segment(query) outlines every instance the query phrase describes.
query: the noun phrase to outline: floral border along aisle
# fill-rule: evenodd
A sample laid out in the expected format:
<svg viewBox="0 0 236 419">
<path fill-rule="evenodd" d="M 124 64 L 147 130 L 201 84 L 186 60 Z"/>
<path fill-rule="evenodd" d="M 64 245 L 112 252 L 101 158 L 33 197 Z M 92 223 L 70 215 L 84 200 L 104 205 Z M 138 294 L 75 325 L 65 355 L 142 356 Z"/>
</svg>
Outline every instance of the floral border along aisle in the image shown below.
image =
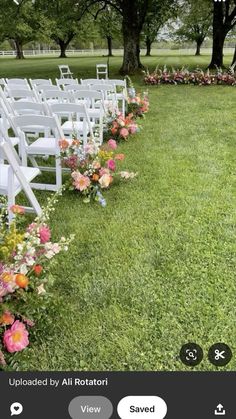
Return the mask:
<svg viewBox="0 0 236 419">
<path fill-rule="evenodd" d="M 111 139 L 100 147 L 93 142 L 87 144 L 87 145 L 84 149 L 78 140 L 68 141 L 70 140 L 62 139 L 60 143 L 63 165 L 71 170 L 71 176 L 68 185 L 69 189 L 79 192 L 83 198 L 83 202 L 88 203 L 92 201 L 97 201 L 101 206 L 106 207 L 106 201 L 103 195 L 103 190 L 109 188 L 115 179 L 130 179 L 135 177 L 136 173 L 125 171 L 119 171 L 118 168 L 119 164 L 124 160 L 125 156 L 123 153 L 114 153 L 117 148 L 117 144 L 115 140 Z"/>
<path fill-rule="evenodd" d="M 49 269 L 52 260 L 56 255 L 62 251 L 67 251 L 73 235 L 67 239 L 63 237 L 56 243 L 51 241 L 51 232 L 48 223 L 49 217 L 57 201 L 57 194 L 52 199 L 48 199 L 48 204 L 41 216 L 36 218 L 25 230 L 21 228 L 24 212 L 23 208 L 17 205 L 13 206 L 12 210 L 16 217 L 10 226 L 8 226 L 6 208 L 3 207 L 0 211 L 0 327 L 0 365 L 6 365 L 6 359 L 9 360 L 9 355 L 23 350 L 30 344 L 30 329 L 34 326 L 40 311 L 41 313 L 45 308 L 45 304 L 49 301 L 45 287 L 49 281 L 50 276 Z"/>
<path fill-rule="evenodd" d="M 172 84 L 176 85 L 179 84 L 190 84 L 202 86 L 217 85 L 221 85 L 236 86 L 236 76 L 231 68 L 228 72 L 224 72 L 220 69 L 216 69 L 216 73 L 211 73 L 208 69 L 205 73 L 202 69 L 197 69 L 192 72 L 185 68 L 169 71 L 166 66 L 162 69 L 156 68 L 154 72 L 150 73 L 148 70 L 144 71 L 144 80 L 145 84 L 149 85 Z"/>
</svg>

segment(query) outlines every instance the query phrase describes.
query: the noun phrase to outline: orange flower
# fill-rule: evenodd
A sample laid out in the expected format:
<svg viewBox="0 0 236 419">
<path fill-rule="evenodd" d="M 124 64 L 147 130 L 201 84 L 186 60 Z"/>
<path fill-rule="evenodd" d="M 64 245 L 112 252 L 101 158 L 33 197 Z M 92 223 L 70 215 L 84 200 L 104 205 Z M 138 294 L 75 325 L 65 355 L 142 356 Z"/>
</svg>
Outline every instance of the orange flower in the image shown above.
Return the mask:
<svg viewBox="0 0 236 419">
<path fill-rule="evenodd" d="M 0 318 L 0 325 L 4 326 L 7 325 L 12 325 L 14 323 L 14 319 L 15 320 L 13 315 L 8 311 L 4 312 Z"/>
<path fill-rule="evenodd" d="M 17 274 L 15 278 L 15 281 L 17 285 L 21 288 L 26 288 L 28 286 L 29 282 L 28 278 L 23 274 Z"/>
<path fill-rule="evenodd" d="M 43 267 L 40 265 L 35 265 L 33 268 L 34 273 L 38 276 L 40 275 L 43 270 Z"/>
<path fill-rule="evenodd" d="M 99 179 L 99 175 L 97 174 L 93 174 L 92 179 L 94 181 L 98 181 Z"/>
<path fill-rule="evenodd" d="M 25 209 L 22 207 L 18 205 L 12 205 L 10 208 L 11 212 L 14 214 L 19 214 L 21 215 L 25 213 Z"/>
<path fill-rule="evenodd" d="M 76 139 L 73 139 L 72 144 L 72 145 L 79 146 L 80 144 L 80 140 Z"/>
<path fill-rule="evenodd" d="M 62 139 L 60 140 L 59 141 L 59 145 L 61 149 L 61 150 L 65 150 L 69 147 L 69 143 L 66 139 Z"/>
<path fill-rule="evenodd" d="M 123 161 L 125 157 L 126 156 L 122 153 L 115 155 L 115 160 L 118 160 Z"/>
<path fill-rule="evenodd" d="M 114 127 L 112 129 L 111 127 L 111 132 L 114 136 L 117 132 L 117 129 L 118 128 Z"/>
</svg>

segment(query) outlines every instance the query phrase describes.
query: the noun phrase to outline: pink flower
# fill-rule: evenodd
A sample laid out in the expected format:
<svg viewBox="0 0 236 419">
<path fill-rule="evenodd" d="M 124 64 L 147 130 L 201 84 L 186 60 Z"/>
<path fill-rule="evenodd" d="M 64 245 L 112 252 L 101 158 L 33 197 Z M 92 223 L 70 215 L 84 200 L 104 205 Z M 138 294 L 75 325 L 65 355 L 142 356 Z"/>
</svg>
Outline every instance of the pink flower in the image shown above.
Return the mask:
<svg viewBox="0 0 236 419">
<path fill-rule="evenodd" d="M 39 232 L 40 240 L 41 244 L 45 244 L 46 243 L 50 240 L 51 236 L 51 233 L 49 227 L 47 225 L 43 225 L 39 228 Z"/>
<path fill-rule="evenodd" d="M 11 353 L 20 351 L 22 350 L 29 345 L 28 335 L 28 331 L 26 329 L 24 324 L 18 320 L 16 320 L 10 329 L 9 329 L 4 332 L 3 339 L 4 346 L 6 347 L 7 351 Z"/>
<path fill-rule="evenodd" d="M 73 185 L 75 188 L 76 189 L 82 192 L 82 191 L 86 190 L 89 186 L 91 182 L 90 181 L 89 177 L 83 175 L 79 172 L 74 172 L 72 173 L 72 177 L 74 180 Z"/>
<path fill-rule="evenodd" d="M 107 165 L 108 169 L 113 170 L 111 171 L 115 171 L 116 167 L 116 164 L 114 160 L 113 159 L 109 159 L 107 162 Z"/>
<path fill-rule="evenodd" d="M 129 136 L 129 132 L 127 128 L 121 128 L 120 132 L 120 136 L 124 138 L 128 137 Z"/>
<path fill-rule="evenodd" d="M 129 130 L 131 134 L 134 134 L 136 132 L 137 128 L 135 124 L 131 124 L 133 125 L 130 125 Z"/>
<path fill-rule="evenodd" d="M 117 144 L 115 140 L 114 139 L 110 139 L 107 144 L 108 144 L 109 147 L 113 150 L 115 150 L 117 148 Z"/>
<path fill-rule="evenodd" d="M 101 177 L 105 174 L 108 174 L 109 176 L 110 173 L 108 168 L 101 168 L 99 172 L 99 176 Z"/>
</svg>

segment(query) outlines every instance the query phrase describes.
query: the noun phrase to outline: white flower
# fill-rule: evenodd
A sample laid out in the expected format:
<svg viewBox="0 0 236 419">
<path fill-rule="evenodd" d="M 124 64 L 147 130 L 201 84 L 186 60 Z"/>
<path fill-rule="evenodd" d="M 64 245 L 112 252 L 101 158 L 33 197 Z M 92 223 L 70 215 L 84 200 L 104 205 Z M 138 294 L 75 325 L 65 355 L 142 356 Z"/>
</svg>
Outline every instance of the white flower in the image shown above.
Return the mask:
<svg viewBox="0 0 236 419">
<path fill-rule="evenodd" d="M 37 291 L 38 295 L 43 295 L 47 292 L 46 291 L 44 287 L 44 284 L 43 283 L 37 287 Z"/>
</svg>

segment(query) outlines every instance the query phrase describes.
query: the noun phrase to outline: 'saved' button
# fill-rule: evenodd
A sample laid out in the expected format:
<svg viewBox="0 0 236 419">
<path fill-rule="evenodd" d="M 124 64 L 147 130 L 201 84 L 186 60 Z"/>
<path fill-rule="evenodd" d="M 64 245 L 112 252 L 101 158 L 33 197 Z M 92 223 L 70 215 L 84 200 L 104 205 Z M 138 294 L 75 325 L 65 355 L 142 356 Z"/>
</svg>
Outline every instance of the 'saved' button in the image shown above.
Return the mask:
<svg viewBox="0 0 236 419">
<path fill-rule="evenodd" d="M 117 409 L 119 415 L 121 419 L 164 419 L 167 413 L 167 405 L 165 401 L 161 398 L 157 396 L 127 396 L 122 399 L 119 403 Z"/>
<path fill-rule="evenodd" d="M 101 396 L 78 396 L 71 401 L 69 405 L 69 413 L 72 419 L 109 419 L 113 412 L 113 408 L 112 404 L 108 398 Z"/>
</svg>

